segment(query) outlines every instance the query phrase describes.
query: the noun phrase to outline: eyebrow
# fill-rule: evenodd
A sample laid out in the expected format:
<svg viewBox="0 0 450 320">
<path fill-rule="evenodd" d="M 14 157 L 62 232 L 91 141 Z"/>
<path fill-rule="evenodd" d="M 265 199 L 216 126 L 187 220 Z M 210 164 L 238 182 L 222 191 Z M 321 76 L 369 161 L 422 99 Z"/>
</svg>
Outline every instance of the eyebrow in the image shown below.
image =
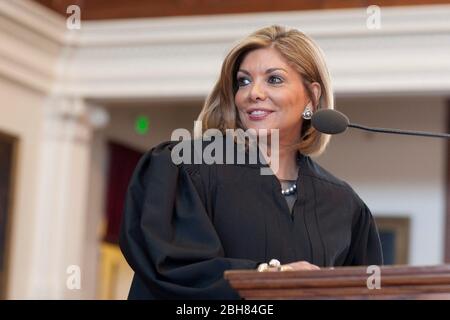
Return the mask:
<svg viewBox="0 0 450 320">
<path fill-rule="evenodd" d="M 277 70 L 281 70 L 287 73 L 288 73 L 285 69 L 281 68 L 270 68 L 266 70 L 265 74 L 268 74 L 272 72 Z M 238 72 L 240 72 L 244 73 L 248 75 L 250 75 L 250 74 L 247 70 L 243 69 L 239 69 Z"/>
</svg>

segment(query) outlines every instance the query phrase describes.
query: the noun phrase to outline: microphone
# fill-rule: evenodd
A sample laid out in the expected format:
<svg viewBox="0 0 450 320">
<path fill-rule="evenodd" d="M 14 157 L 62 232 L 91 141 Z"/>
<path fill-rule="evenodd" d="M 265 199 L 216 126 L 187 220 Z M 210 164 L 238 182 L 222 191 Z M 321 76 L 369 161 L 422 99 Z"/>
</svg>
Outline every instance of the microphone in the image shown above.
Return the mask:
<svg viewBox="0 0 450 320">
<path fill-rule="evenodd" d="M 336 110 L 330 109 L 321 109 L 314 113 L 311 119 L 312 126 L 321 133 L 330 134 L 338 134 L 344 132 L 349 127 L 355 128 L 372 132 L 396 134 L 429 137 L 446 138 L 450 138 L 450 134 L 416 131 L 382 128 L 376 128 L 350 123 L 349 118 L 344 114 Z"/>
</svg>

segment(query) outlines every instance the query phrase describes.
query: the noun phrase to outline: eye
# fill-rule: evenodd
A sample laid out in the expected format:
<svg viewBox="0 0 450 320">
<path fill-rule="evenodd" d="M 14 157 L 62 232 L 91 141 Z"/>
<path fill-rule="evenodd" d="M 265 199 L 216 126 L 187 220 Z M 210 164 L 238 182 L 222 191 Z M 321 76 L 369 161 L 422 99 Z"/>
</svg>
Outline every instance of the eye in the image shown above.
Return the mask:
<svg viewBox="0 0 450 320">
<path fill-rule="evenodd" d="M 238 82 L 238 86 L 240 87 L 245 86 L 250 83 L 250 80 L 248 78 L 244 77 L 238 77 L 237 82 Z"/>
<path fill-rule="evenodd" d="M 270 75 L 268 82 L 272 84 L 279 84 L 283 83 L 283 79 L 279 76 L 272 75 L 271 77 Z"/>
</svg>

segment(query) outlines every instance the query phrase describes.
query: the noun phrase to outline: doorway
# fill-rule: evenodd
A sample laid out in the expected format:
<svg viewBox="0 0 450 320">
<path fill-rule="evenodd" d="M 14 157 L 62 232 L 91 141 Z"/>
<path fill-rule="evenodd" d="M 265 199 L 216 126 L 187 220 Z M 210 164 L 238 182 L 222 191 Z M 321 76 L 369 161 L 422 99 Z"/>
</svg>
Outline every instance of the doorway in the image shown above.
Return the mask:
<svg viewBox="0 0 450 320">
<path fill-rule="evenodd" d="M 15 155 L 17 140 L 15 137 L 0 132 L 0 299 L 5 299 L 6 295 L 6 284 L 8 276 L 8 267 L 9 249 L 10 231 L 12 216 L 13 190 L 15 159 Z"/>
</svg>

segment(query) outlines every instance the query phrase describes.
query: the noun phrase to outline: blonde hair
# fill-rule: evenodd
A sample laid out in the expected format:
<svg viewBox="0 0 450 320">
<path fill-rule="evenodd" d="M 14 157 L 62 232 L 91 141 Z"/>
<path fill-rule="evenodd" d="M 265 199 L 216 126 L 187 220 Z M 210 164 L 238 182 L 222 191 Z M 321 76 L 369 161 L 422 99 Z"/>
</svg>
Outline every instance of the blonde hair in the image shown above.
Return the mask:
<svg viewBox="0 0 450 320">
<path fill-rule="evenodd" d="M 236 77 L 237 71 L 246 54 L 255 49 L 274 47 L 290 64 L 301 75 L 306 91 L 311 99 L 314 111 L 323 108 L 334 109 L 334 100 L 331 81 L 322 50 L 313 40 L 303 33 L 295 29 L 288 29 L 279 25 L 274 25 L 257 30 L 242 40 L 232 48 L 223 62 L 220 76 L 213 89 L 206 99 L 197 121 L 201 121 L 202 130 L 217 129 L 224 133 L 226 129 L 245 129 L 240 120 L 234 101 L 234 97 L 238 89 Z M 301 153 L 315 156 L 321 154 L 325 149 L 331 136 L 320 133 L 311 126 L 311 120 L 303 120 L 300 142 L 294 145 Z M 321 95 L 317 102 L 310 86 L 312 82 L 320 83 Z"/>
</svg>

